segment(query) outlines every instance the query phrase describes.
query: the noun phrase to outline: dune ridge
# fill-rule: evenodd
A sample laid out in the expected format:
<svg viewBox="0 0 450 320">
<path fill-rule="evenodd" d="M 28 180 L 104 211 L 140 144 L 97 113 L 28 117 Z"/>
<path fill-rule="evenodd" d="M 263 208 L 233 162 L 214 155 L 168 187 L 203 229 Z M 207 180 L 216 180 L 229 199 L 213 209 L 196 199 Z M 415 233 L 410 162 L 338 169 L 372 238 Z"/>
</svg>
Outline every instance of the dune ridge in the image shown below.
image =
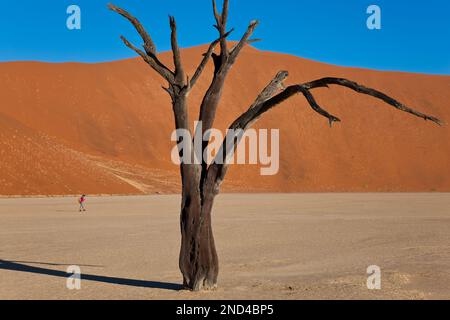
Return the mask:
<svg viewBox="0 0 450 320">
<path fill-rule="evenodd" d="M 169 97 L 161 88 L 164 83 L 145 63 L 136 58 L 98 64 L 22 62 L 0 63 L 0 195 L 64 195 L 81 193 L 96 194 L 138 194 L 177 193 L 180 188 L 178 169 L 169 159 L 173 143 L 169 140 L 174 124 Z M 264 116 L 257 124 L 257 128 L 280 128 L 280 170 L 276 176 L 260 176 L 260 167 L 255 165 L 233 166 L 224 185 L 225 192 L 409 192 L 450 191 L 450 131 L 447 125 L 440 127 L 396 110 L 371 97 L 359 95 L 345 88 L 332 87 L 313 91 L 319 104 L 343 120 L 330 129 L 327 120 L 313 112 L 302 96 L 295 97 Z M 386 72 L 329 65 L 284 54 L 260 51 L 248 46 L 230 74 L 218 112 L 215 127 L 223 130 L 252 103 L 256 96 L 279 70 L 288 70 L 290 74 L 287 84 L 303 82 L 326 76 L 345 77 L 385 92 L 415 109 L 438 117 L 445 122 L 449 120 L 450 77 L 396 72 Z M 200 101 L 209 84 L 212 68 L 210 64 L 190 96 L 190 114 L 192 123 L 197 117 Z M 183 58 L 188 74 L 192 74 L 205 51 L 205 46 L 183 49 Z M 160 59 L 171 65 L 171 55 L 163 52 Z"/>
</svg>

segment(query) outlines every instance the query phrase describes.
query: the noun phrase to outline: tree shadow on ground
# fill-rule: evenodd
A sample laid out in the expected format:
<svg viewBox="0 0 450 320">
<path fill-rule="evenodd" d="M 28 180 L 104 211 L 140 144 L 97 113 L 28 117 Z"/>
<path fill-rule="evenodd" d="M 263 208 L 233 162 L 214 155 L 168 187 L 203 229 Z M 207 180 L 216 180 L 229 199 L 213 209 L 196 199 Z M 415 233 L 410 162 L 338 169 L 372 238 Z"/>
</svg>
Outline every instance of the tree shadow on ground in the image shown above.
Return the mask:
<svg viewBox="0 0 450 320">
<path fill-rule="evenodd" d="M 40 265 L 57 266 L 70 266 L 74 264 L 60 263 L 43 262 L 37 261 L 6 261 L 10 263 L 21 264 L 36 264 Z M 81 264 L 77 264 L 77 266 L 82 267 L 100 268 L 104 268 L 104 266 L 100 265 Z M 5 261 L 0 259 L 0 263 L 4 262 Z"/>
<path fill-rule="evenodd" d="M 122 278 L 88 274 L 81 273 L 81 279 L 84 280 L 113 284 L 128 286 L 148 288 L 171 290 L 177 291 L 183 289 L 183 286 L 179 284 L 163 282 L 142 280 Z M 8 261 L 0 259 L 0 269 L 22 272 L 39 274 L 57 277 L 66 278 L 73 274 L 62 271 L 26 265 L 17 261 Z M 61 264 L 43 263 L 42 262 L 38 264 L 59 265 Z"/>
</svg>

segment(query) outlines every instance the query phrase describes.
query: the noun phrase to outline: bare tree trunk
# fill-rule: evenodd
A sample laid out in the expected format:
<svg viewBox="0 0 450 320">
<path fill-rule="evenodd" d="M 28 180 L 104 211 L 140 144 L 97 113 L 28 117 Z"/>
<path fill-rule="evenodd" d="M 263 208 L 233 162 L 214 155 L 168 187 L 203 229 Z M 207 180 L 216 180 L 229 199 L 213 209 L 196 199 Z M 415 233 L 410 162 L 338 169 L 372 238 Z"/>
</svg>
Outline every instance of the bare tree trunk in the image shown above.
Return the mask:
<svg viewBox="0 0 450 320">
<path fill-rule="evenodd" d="M 182 237 L 179 261 L 179 265 L 183 276 L 183 285 L 187 288 L 194 291 L 215 289 L 217 286 L 218 270 L 219 271 L 217 254 L 213 235 L 211 215 L 214 199 L 212 195 L 205 198 L 200 206 L 198 206 L 199 199 L 192 199 L 188 196 L 182 200 L 182 206 L 180 219 L 181 233 Z"/>
</svg>

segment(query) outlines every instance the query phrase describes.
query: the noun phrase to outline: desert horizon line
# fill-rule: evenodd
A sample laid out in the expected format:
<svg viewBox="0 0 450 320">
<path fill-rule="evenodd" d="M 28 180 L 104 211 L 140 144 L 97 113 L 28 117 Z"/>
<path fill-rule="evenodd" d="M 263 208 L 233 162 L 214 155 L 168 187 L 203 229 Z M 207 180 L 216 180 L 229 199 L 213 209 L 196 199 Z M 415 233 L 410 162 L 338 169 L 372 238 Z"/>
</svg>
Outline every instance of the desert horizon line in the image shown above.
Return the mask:
<svg viewBox="0 0 450 320">
<path fill-rule="evenodd" d="M 407 74 L 418 75 L 440 76 L 445 77 L 450 77 L 450 69 L 448 73 L 432 72 L 409 71 L 400 69 L 380 68 L 373 68 L 364 66 L 339 64 L 329 62 L 285 52 L 258 48 L 250 44 L 244 50 L 248 51 L 249 48 L 258 52 L 272 53 L 273 54 L 293 57 L 312 62 L 331 66 L 351 69 L 366 70 L 387 73 Z M 134 56 L 102 61 L 77 61 L 75 60 L 59 61 L 35 60 L 31 59 L 5 60 L 6 61 L 0 60 L 0 65 L 14 63 L 35 63 L 55 65 L 73 64 L 86 65 L 96 65 L 120 62 L 130 60 L 140 60 L 141 58 L 137 55 Z M 198 49 L 204 47 L 206 50 L 210 43 L 205 42 L 205 43 L 180 48 L 181 51 Z M 171 49 L 159 51 L 157 55 L 171 54 Z M 228 43 L 233 43 L 238 41 L 232 40 Z"/>
</svg>

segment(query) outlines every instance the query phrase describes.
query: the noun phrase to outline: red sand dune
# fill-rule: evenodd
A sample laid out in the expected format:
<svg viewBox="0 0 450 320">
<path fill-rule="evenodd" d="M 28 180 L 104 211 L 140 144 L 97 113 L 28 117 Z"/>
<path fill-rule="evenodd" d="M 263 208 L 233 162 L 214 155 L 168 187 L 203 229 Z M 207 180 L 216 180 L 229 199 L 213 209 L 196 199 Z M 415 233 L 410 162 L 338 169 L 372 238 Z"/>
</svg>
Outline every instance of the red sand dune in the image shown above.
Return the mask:
<svg viewBox="0 0 450 320">
<path fill-rule="evenodd" d="M 20 62 L 0 63 L 0 195 L 44 195 L 85 193 L 94 194 L 166 193 L 179 191 L 178 168 L 170 162 L 170 152 L 173 146 L 170 137 L 174 124 L 169 98 L 161 88 L 162 79 L 138 58 L 120 61 L 99 64 Z M 224 186 L 225 191 L 271 192 L 336 191 L 450 191 L 450 131 L 447 125 L 440 127 L 396 110 L 371 97 L 359 95 L 345 88 L 333 87 L 314 91 L 319 104 L 343 120 L 329 128 L 327 120 L 312 111 L 302 96 L 295 97 L 264 116 L 257 124 L 257 128 L 280 128 L 280 170 L 277 176 L 259 176 L 259 165 L 233 166 Z M 249 106 L 259 92 L 279 70 L 289 70 L 290 76 L 287 83 L 298 83 L 326 76 L 346 77 L 385 92 L 417 110 L 436 116 L 447 122 L 450 118 L 450 77 L 376 71 L 333 66 L 282 54 L 259 51 L 249 46 L 244 52 L 230 75 L 214 127 L 222 130 Z M 191 120 L 196 118 L 200 101 L 210 81 L 210 66 L 190 96 Z M 192 74 L 204 51 L 203 46 L 184 50 L 183 57 L 188 73 Z M 170 63 L 170 55 L 163 52 L 161 60 Z"/>
</svg>

